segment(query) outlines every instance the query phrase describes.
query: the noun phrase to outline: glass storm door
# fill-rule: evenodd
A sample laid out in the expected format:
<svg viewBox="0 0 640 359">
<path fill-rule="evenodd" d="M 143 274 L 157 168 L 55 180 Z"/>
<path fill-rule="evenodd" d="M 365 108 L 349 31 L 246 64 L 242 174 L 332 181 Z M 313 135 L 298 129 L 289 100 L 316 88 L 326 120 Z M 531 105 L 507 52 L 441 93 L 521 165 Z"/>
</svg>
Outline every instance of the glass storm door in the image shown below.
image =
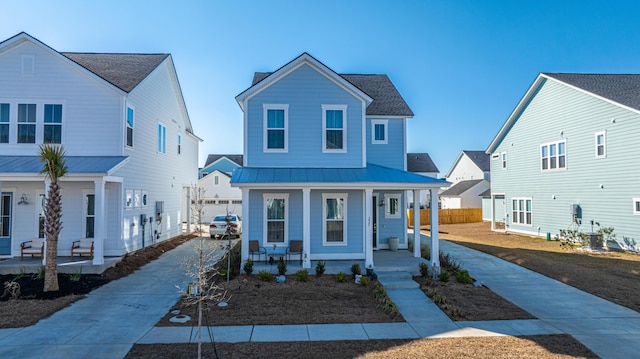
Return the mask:
<svg viewBox="0 0 640 359">
<path fill-rule="evenodd" d="M 12 207 L 11 209 L 12 201 L 12 193 L 2 192 L 0 196 L 0 255 L 11 255 L 11 219 Z"/>
</svg>

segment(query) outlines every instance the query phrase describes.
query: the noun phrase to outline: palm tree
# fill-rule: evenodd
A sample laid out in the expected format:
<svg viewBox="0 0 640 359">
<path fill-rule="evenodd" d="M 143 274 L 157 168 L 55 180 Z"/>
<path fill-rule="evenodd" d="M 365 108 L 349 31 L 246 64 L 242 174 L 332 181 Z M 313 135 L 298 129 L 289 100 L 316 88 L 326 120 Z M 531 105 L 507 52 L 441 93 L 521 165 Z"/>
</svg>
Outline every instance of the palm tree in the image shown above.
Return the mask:
<svg viewBox="0 0 640 359">
<path fill-rule="evenodd" d="M 62 228 L 62 223 L 61 192 L 57 181 L 66 174 L 68 170 L 65 163 L 65 151 L 61 145 L 45 144 L 41 144 L 39 151 L 40 161 L 45 164 L 41 172 L 50 180 L 48 195 L 46 200 L 45 209 L 46 258 L 45 265 L 44 292 L 57 291 L 59 290 L 57 275 L 57 258 L 58 236 Z"/>
</svg>

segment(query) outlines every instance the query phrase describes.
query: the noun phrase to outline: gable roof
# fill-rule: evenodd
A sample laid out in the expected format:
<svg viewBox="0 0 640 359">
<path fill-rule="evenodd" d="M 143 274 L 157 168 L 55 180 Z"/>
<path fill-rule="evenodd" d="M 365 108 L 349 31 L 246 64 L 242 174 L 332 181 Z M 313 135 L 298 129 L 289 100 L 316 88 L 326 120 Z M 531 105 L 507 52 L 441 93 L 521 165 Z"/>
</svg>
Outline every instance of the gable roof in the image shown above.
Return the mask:
<svg viewBox="0 0 640 359">
<path fill-rule="evenodd" d="M 387 116 L 414 117 L 413 113 L 387 75 L 381 74 L 338 74 L 317 60 L 307 53 L 303 54 L 278 70 L 274 72 L 255 72 L 251 87 L 236 97 L 236 99 L 251 89 L 270 79 L 274 74 L 278 75 L 285 68 L 306 60 L 324 69 L 325 73 L 330 73 L 334 80 L 347 83 L 348 87 L 352 87 L 357 90 L 356 93 L 360 93 L 368 98 L 367 103 L 366 115 L 373 116 Z"/>
<path fill-rule="evenodd" d="M 463 150 L 458 156 L 449 170 L 445 176 L 445 178 L 449 178 L 451 174 L 456 167 L 463 156 L 468 157 L 481 171 L 486 172 L 490 171 L 490 155 L 484 151 L 468 150 Z"/>
<path fill-rule="evenodd" d="M 128 93 L 131 91 L 169 56 L 169 54 L 131 54 L 109 53 L 86 53 L 60 52 L 67 58 L 95 74 L 116 87 Z"/>
<path fill-rule="evenodd" d="M 213 163 L 224 157 L 237 164 L 240 166 L 243 166 L 243 155 L 239 154 L 209 154 L 206 160 L 205 164 L 203 168 L 208 166 Z"/>
<path fill-rule="evenodd" d="M 520 115 L 542 86 L 548 80 L 555 81 L 582 92 L 593 96 L 640 114 L 640 74 L 592 74 L 570 73 L 540 73 L 501 128 L 485 152 L 492 153 L 499 144 Z"/>
<path fill-rule="evenodd" d="M 439 173 L 439 170 L 434 163 L 428 153 L 407 153 L 407 171 L 411 172 L 428 173 Z"/>
<path fill-rule="evenodd" d="M 458 196 L 470 189 L 478 184 L 484 180 L 480 179 L 478 180 L 468 180 L 462 181 L 457 183 L 440 194 L 442 196 Z"/>
</svg>

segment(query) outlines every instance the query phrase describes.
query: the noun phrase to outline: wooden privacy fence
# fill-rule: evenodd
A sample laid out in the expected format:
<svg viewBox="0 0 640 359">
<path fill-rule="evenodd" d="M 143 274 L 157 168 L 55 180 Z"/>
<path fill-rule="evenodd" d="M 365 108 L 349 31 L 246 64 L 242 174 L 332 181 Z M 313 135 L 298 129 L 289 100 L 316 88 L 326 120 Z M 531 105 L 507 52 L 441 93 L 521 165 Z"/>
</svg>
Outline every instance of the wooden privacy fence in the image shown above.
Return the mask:
<svg viewBox="0 0 640 359">
<path fill-rule="evenodd" d="M 438 213 L 439 219 L 439 224 L 446 224 L 467 223 L 482 222 L 482 208 L 462 208 L 460 209 L 440 209 Z M 420 209 L 420 222 L 422 226 L 426 225 L 430 225 L 430 209 Z M 411 228 L 413 225 L 413 209 L 408 209 L 408 224 Z"/>
</svg>

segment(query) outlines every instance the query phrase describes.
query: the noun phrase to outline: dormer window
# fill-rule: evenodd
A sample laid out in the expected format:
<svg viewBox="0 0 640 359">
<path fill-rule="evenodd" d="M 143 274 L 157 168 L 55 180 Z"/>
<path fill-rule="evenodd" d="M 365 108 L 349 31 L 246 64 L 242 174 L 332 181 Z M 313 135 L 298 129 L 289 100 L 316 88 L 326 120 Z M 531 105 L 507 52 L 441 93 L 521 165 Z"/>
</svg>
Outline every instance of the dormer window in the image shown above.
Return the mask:
<svg viewBox="0 0 640 359">
<path fill-rule="evenodd" d="M 323 137 L 323 152 L 346 152 L 346 115 L 347 105 L 322 105 Z"/>
</svg>

